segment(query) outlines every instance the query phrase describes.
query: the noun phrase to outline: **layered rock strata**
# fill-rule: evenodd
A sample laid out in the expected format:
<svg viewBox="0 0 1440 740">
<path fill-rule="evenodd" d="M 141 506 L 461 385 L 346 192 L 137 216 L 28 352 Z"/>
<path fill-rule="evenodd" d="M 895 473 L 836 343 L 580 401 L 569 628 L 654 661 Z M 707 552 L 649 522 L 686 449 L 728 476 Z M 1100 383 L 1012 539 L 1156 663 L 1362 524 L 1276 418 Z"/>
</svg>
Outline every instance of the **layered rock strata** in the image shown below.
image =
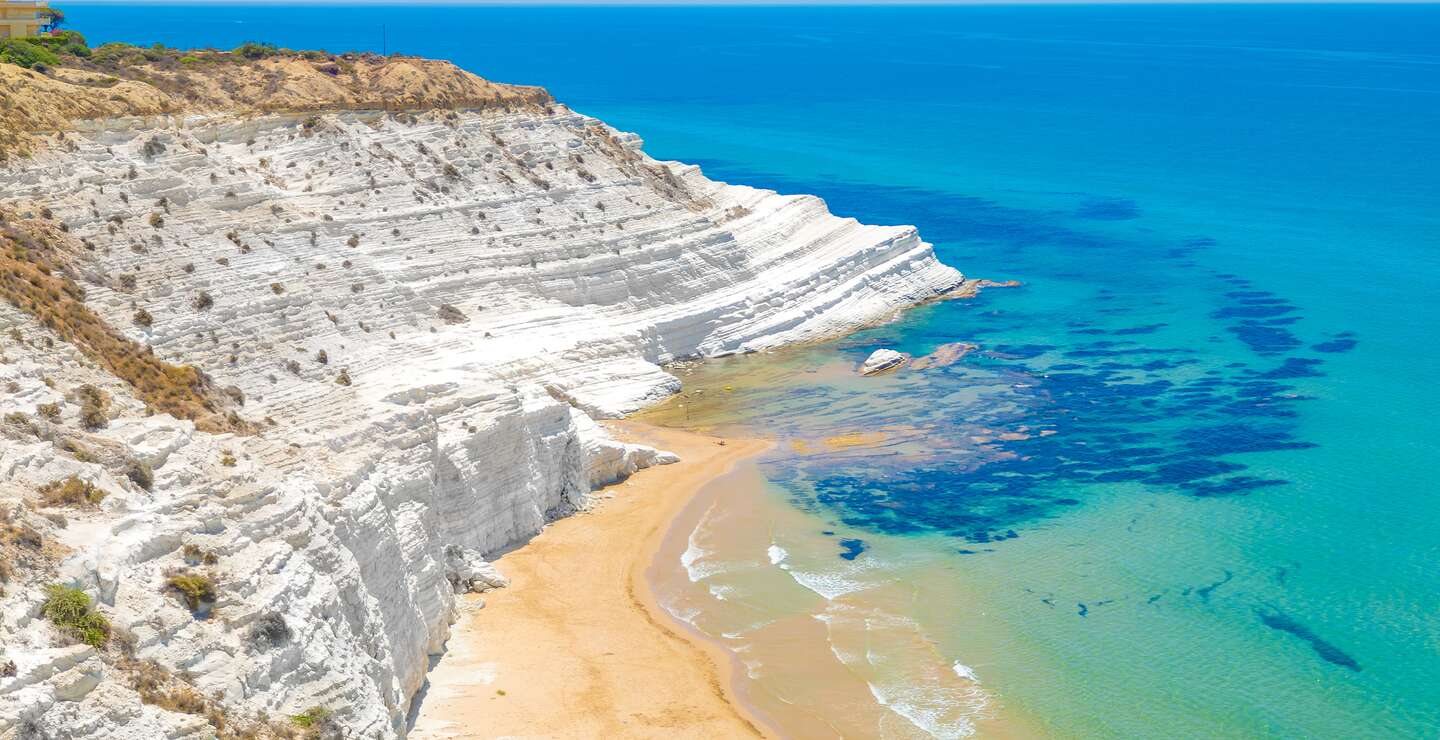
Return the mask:
<svg viewBox="0 0 1440 740">
<path fill-rule="evenodd" d="M 99 318 L 167 363 L 200 368 L 249 426 L 232 434 L 198 431 L 195 422 L 153 412 L 131 387 L 42 325 L 31 306 L 0 305 L 0 415 L 0 503 L 10 528 L 39 540 L 0 536 L 7 552 L 35 552 L 29 567 L 12 570 L 0 608 L 0 664 L 14 662 L 14 676 L 0 676 L 0 725 L 86 738 L 202 735 L 324 708 L 327 722 L 363 737 L 402 735 L 430 656 L 442 651 L 459 592 L 503 583 L 485 558 L 525 541 L 551 520 L 583 508 L 591 489 L 671 456 L 610 439 L 594 419 L 617 417 L 679 390 L 661 365 L 671 360 L 753 351 L 842 334 L 966 285 L 911 228 L 871 226 L 831 215 L 820 200 L 710 181 L 696 167 L 647 158 L 638 138 L 539 98 L 533 105 L 475 111 L 210 113 L 83 121 L 0 172 L 0 203 L 18 217 L 55 224 L 68 251 L 63 269 Z M 103 649 L 71 644 L 41 612 L 49 582 L 82 588 L 115 629 Z M 99 503 L 48 505 L 39 490 L 71 475 L 104 493 Z M 166 705 L 143 678 L 151 670 L 206 698 L 203 708 Z M 214 592 L 194 607 L 171 583 L 176 574 L 209 578 Z M 102 391 L 104 425 L 95 425 L 93 396 L 82 385 Z"/>
</svg>

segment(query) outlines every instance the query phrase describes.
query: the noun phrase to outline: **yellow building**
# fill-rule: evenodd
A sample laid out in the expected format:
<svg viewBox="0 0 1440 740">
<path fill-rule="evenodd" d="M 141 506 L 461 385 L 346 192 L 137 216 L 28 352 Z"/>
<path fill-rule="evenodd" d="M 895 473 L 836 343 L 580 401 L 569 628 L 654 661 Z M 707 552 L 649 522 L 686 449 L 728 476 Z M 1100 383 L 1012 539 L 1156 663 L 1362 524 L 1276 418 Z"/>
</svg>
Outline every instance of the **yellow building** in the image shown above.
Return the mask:
<svg viewBox="0 0 1440 740">
<path fill-rule="evenodd" d="M 53 22 L 52 12 L 48 6 L 47 0 L 0 0 L 0 39 L 25 36 L 36 36 L 51 29 Z"/>
</svg>

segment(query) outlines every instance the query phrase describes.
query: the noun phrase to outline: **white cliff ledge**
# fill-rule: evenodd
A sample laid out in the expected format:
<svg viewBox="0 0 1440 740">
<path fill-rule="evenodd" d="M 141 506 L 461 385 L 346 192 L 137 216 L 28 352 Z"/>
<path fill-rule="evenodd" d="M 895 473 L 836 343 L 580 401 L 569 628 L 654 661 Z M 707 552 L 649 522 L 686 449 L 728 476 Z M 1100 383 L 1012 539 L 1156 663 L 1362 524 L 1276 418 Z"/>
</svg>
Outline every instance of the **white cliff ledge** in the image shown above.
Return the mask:
<svg viewBox="0 0 1440 740">
<path fill-rule="evenodd" d="M 964 285 L 912 228 L 871 226 L 829 214 L 822 200 L 712 182 L 695 167 L 646 158 L 638 138 L 558 106 L 522 111 L 195 116 L 90 122 L 0 173 L 0 205 L 61 221 L 79 247 L 71 267 L 91 309 L 165 360 L 198 366 L 245 403 L 240 414 L 263 427 L 258 435 L 208 434 L 166 415 L 146 416 L 131 390 L 42 329 L 27 311 L 0 304 L 0 412 L 35 418 L 39 432 L 7 431 L 0 448 L 0 510 L 36 497 L 36 487 L 75 473 L 109 493 L 97 510 L 65 510 L 67 527 L 18 507 L 9 519 L 65 547 L 56 572 L 15 576 L 0 603 L 0 664 L 13 659 L 18 676 L 0 678 L 0 732 L 21 724 L 72 737 L 157 737 L 211 732 L 203 718 L 141 703 L 125 670 L 87 648 L 71 648 L 39 614 L 44 582 L 70 582 L 86 590 L 116 627 L 133 635 L 133 656 L 181 673 L 239 723 L 262 712 L 274 719 L 322 706 L 357 737 L 402 736 L 410 703 L 448 634 L 457 590 L 494 586 L 497 576 L 482 558 L 533 536 L 547 521 L 582 508 L 591 488 L 667 458 L 662 452 L 612 441 L 591 419 L 620 416 L 680 388 L 658 365 L 673 359 L 750 351 L 842 334 Z M 197 619 L 164 585 L 176 569 L 213 574 L 219 598 L 209 619 Z M 70 389 L 92 382 L 112 395 L 107 428 L 84 433 Z M 154 467 L 153 491 L 128 480 L 114 461 L 133 457 Z M 60 448 L 62 436 L 108 453 L 92 463 Z M 218 556 L 213 565 L 185 563 L 186 544 Z M 61 408 L 55 420 L 39 412 L 50 402 Z"/>
</svg>

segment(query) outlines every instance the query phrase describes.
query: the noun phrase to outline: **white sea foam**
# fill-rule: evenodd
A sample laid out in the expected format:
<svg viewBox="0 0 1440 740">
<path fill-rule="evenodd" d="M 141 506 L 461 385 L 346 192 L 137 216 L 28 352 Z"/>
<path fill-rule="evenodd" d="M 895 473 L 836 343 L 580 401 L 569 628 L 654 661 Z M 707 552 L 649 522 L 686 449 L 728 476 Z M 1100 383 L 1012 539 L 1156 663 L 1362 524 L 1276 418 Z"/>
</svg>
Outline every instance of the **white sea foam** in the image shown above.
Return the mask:
<svg viewBox="0 0 1440 740">
<path fill-rule="evenodd" d="M 844 602 L 828 604 L 825 612 L 812 616 L 826 625 L 829 647 L 836 659 L 862 677 L 875 700 L 892 718 L 881 723 L 904 723 L 880 734 L 885 737 L 913 737 L 917 732 L 931 737 L 947 739 L 971 737 L 975 732 L 974 719 L 983 715 L 990 701 L 970 668 L 957 661 L 947 664 L 929 659 L 926 649 L 916 650 L 917 646 L 931 644 L 917 621 L 907 616 Z"/>
<path fill-rule="evenodd" d="M 710 584 L 708 587 L 709 593 L 718 600 L 725 601 L 732 595 L 737 592 L 736 587 L 728 585 L 718 584 Z"/>
<path fill-rule="evenodd" d="M 778 621 L 777 619 L 764 619 L 748 625 L 741 629 L 730 631 L 722 632 L 721 636 L 727 639 L 738 639 Z"/>
<path fill-rule="evenodd" d="M 767 549 L 767 554 L 771 565 L 778 565 L 786 567 L 782 565 L 788 556 L 788 552 L 773 541 Z"/>
<path fill-rule="evenodd" d="M 934 687 L 894 684 L 884 687 L 879 686 L 872 682 L 866 682 L 869 690 L 879 704 L 892 712 L 923 733 L 939 740 L 954 740 L 971 737 L 975 732 L 974 724 L 966 716 L 952 717 L 957 706 L 941 697 L 935 696 L 937 692 Z"/>
<path fill-rule="evenodd" d="M 795 581 L 800 585 L 830 601 L 850 593 L 856 592 L 864 589 L 868 585 L 863 582 L 848 578 L 836 573 L 814 573 L 791 570 L 790 572 Z"/>
<path fill-rule="evenodd" d="M 702 613 L 701 609 L 693 607 L 682 606 L 671 603 L 662 602 L 662 606 L 674 617 L 692 626 L 697 626 L 695 619 Z"/>
<path fill-rule="evenodd" d="M 690 581 L 694 583 L 733 570 L 736 564 L 715 561 L 707 558 L 714 553 L 700 544 L 717 506 L 713 503 L 706 511 L 688 537 L 686 550 L 680 555 L 680 563 L 684 568 Z"/>
</svg>

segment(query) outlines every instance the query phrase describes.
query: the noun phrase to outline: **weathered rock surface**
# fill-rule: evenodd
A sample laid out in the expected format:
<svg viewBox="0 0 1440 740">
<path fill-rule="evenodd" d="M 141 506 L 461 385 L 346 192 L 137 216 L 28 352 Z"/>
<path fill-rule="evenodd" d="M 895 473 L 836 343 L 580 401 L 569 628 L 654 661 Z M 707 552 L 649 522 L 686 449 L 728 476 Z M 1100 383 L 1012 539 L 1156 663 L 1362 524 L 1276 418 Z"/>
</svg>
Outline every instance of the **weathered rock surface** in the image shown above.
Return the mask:
<svg viewBox="0 0 1440 740">
<path fill-rule="evenodd" d="M 107 667 L 113 651 L 71 648 L 39 614 L 44 582 L 68 582 L 87 590 L 141 659 L 187 675 L 196 691 L 218 696 L 235 722 L 263 713 L 275 718 L 325 706 L 350 733 L 365 737 L 399 736 L 431 655 L 443 650 L 458 592 L 496 587 L 505 579 L 484 557 L 530 538 L 550 520 L 584 508 L 589 490 L 674 456 L 613 440 L 592 419 L 619 416 L 678 391 L 679 382 L 659 367 L 669 360 L 758 350 L 848 332 L 963 285 L 910 227 L 874 227 L 831 215 L 821 200 L 711 182 L 694 166 L 649 160 L 636 138 L 557 105 L 546 112 L 209 116 L 93 122 L 0 173 L 0 204 L 61 222 L 77 246 L 72 268 L 91 308 L 165 360 L 196 365 L 245 404 L 239 413 L 262 428 L 257 435 L 208 434 L 167 415 L 149 415 L 127 386 L 103 372 L 16 307 L 0 304 L 0 412 L 35 420 L 34 431 L 7 427 L 0 441 L 0 501 L 34 500 L 37 486 L 74 474 L 109 494 L 95 509 L 64 511 L 65 526 L 25 513 L 59 555 L 55 572 L 16 573 L 0 603 L 0 644 L 19 675 L 0 679 L 0 733 L 21 723 L 70 737 L 160 737 L 209 732 L 202 718 L 141 704 L 127 673 Z M 176 570 L 212 573 L 219 591 L 212 617 L 198 620 L 163 584 Z M 84 432 L 70 390 L 88 382 L 109 394 L 108 427 Z M 130 460 L 154 468 L 149 491 L 122 471 Z M 217 557 L 212 565 L 192 561 L 200 550 Z M 54 403 L 59 415 L 42 419 L 41 406 Z"/>
<path fill-rule="evenodd" d="M 893 350 L 882 348 L 874 351 L 862 364 L 859 369 L 859 373 L 863 375 L 874 375 L 902 367 L 909 361 L 909 356 Z"/>
</svg>

